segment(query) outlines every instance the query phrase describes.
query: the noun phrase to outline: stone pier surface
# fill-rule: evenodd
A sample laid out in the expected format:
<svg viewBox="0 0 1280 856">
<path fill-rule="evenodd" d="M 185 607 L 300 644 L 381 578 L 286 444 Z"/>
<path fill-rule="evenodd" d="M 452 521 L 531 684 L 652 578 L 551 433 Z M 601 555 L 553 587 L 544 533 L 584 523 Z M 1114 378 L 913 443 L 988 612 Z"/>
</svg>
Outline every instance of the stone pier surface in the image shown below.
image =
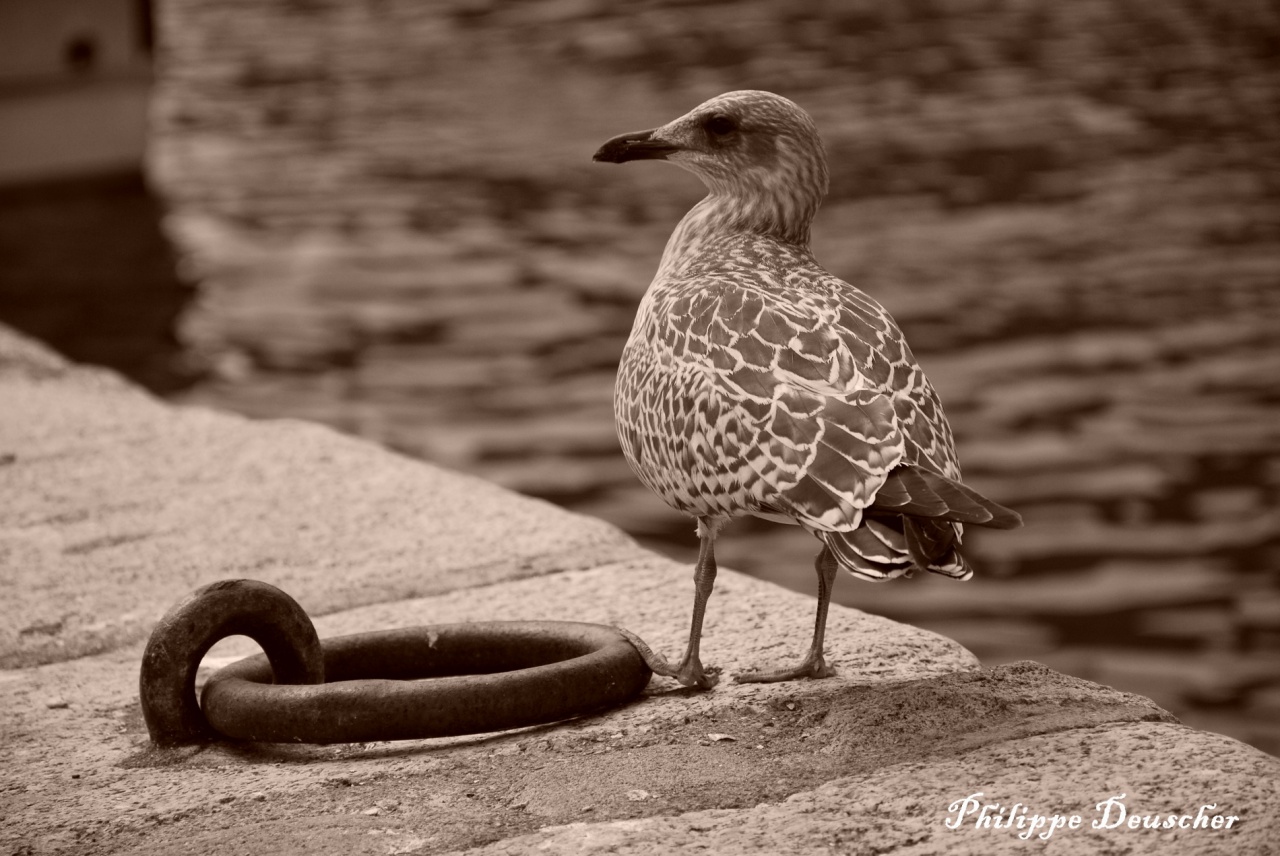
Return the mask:
<svg viewBox="0 0 1280 856">
<path fill-rule="evenodd" d="M 749 686 L 726 683 L 698 693 L 655 678 L 640 699 L 620 709 L 562 724 L 467 738 L 333 746 L 226 743 L 164 752 L 150 747 L 137 698 L 138 667 L 149 628 L 176 599 L 210 580 L 250 577 L 281 586 L 309 610 L 321 636 L 423 624 L 506 619 L 572 619 L 627 626 L 661 650 L 675 653 L 684 640 L 691 597 L 690 570 L 640 548 L 613 527 L 301 422 L 264 422 L 163 404 L 111 374 L 69 364 L 36 343 L 0 328 L 0 732 L 0 853 L 158 854 L 163 853 L 389 854 L 394 853 L 1022 853 L 1272 853 L 1280 846 L 1280 761 L 1227 737 L 1185 728 L 1152 702 L 1024 662 L 985 671 L 971 654 L 948 639 L 850 609 L 833 606 L 828 652 L 839 673 L 832 680 Z M 711 602 L 704 656 L 729 674 L 801 655 L 811 626 L 813 600 L 725 569 Z M 253 644 L 239 637 L 214 647 L 202 672 L 255 651 Z"/>
</svg>

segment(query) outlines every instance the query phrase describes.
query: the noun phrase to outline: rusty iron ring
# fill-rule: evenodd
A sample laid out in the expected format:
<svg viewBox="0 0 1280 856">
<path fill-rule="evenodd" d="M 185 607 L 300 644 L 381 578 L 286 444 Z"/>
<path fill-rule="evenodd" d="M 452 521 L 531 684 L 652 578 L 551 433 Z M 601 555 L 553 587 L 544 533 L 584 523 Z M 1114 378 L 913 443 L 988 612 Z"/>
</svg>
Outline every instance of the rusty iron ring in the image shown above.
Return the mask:
<svg viewBox="0 0 1280 856">
<path fill-rule="evenodd" d="M 242 634 L 255 640 L 265 651 L 264 659 L 282 684 L 318 684 L 324 681 L 324 662 L 319 640 L 310 618 L 295 600 L 275 586 L 253 580 L 235 579 L 215 582 L 199 588 L 173 606 L 158 622 L 144 651 L 140 677 L 140 697 L 144 718 L 153 743 L 167 747 L 210 741 L 217 738 L 198 705 L 194 688 L 197 669 L 205 653 L 221 638 Z"/>
<path fill-rule="evenodd" d="M 324 743 L 383 741 L 489 732 L 562 720 L 624 702 L 640 693 L 652 673 L 630 642 L 614 628 L 578 622 L 487 622 L 400 629 L 319 640 L 309 618 L 296 601 L 274 586 L 251 580 L 225 580 L 202 587 L 175 605 L 156 625 L 144 654 L 139 687 L 144 717 L 153 742 L 164 747 L 205 742 L 224 736 L 245 740 Z M 193 683 L 202 657 L 216 641 L 231 635 L 247 635 L 259 643 L 266 653 L 235 662 L 210 677 L 197 704 Z"/>
<path fill-rule="evenodd" d="M 632 645 L 614 628 L 594 624 L 558 621 L 458 623 L 333 637 L 322 641 L 327 684 L 308 686 L 271 686 L 272 671 L 266 655 L 257 655 L 227 666 L 210 678 L 202 695 L 204 714 L 217 732 L 241 740 L 320 743 L 383 741 L 482 733 L 553 722 L 620 704 L 640 693 L 652 674 Z"/>
</svg>

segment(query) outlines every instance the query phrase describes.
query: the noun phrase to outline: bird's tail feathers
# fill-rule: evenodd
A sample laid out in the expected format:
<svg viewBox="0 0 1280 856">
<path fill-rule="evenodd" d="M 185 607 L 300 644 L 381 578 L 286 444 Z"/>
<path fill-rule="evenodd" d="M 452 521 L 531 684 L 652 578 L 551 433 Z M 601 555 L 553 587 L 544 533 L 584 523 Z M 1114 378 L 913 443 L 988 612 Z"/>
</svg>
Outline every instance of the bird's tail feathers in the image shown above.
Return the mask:
<svg viewBox="0 0 1280 856">
<path fill-rule="evenodd" d="M 962 580 L 973 576 L 973 569 L 959 553 L 959 537 L 955 523 L 943 520 L 920 519 L 898 515 L 867 514 L 858 528 L 848 531 L 815 531 L 815 535 L 831 549 L 841 567 L 864 580 L 881 581 L 909 574 L 918 569 Z"/>
<path fill-rule="evenodd" d="M 974 572 L 959 551 L 963 523 L 1005 529 L 1021 526 L 1021 517 L 1015 512 L 987 498 L 960 482 L 917 466 L 903 465 L 893 469 L 864 512 L 862 525 L 851 531 L 832 531 L 815 533 L 832 551 L 841 565 L 856 576 L 873 580 L 890 579 L 920 569 L 958 579 L 968 579 Z"/>
<path fill-rule="evenodd" d="M 913 517 L 928 518 L 1000 529 L 1016 528 L 1022 524 L 1021 516 L 1016 512 L 987 498 L 960 482 L 922 468 L 908 465 L 894 468 L 878 491 L 869 510 L 896 513 Z"/>
</svg>

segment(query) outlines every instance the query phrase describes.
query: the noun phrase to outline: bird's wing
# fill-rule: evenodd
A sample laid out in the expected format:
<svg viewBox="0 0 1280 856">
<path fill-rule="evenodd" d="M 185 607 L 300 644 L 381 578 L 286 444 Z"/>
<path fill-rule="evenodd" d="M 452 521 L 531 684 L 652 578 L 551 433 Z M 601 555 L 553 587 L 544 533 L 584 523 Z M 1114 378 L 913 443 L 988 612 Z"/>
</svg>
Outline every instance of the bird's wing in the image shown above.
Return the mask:
<svg viewBox="0 0 1280 856">
<path fill-rule="evenodd" d="M 912 353 L 904 335 L 888 311 L 870 296 L 829 274 L 825 281 L 828 311 L 834 316 L 832 326 L 843 347 L 854 353 L 861 383 L 890 397 L 904 444 L 904 463 L 919 466 L 958 481 L 961 477 L 953 436 L 937 395 Z"/>
<path fill-rule="evenodd" d="M 924 450 L 938 442 L 922 432 L 919 440 L 903 430 L 918 431 L 925 420 L 897 400 L 911 393 L 920 375 L 894 322 L 876 303 L 848 286 L 849 294 L 816 292 L 812 289 L 750 289 L 728 277 L 702 276 L 695 287 L 686 289 L 670 308 L 680 334 L 672 344 L 676 358 L 703 366 L 706 376 L 705 427 L 724 464 L 741 483 L 756 511 L 789 516 L 820 531 L 855 527 L 894 467 L 928 455 Z"/>
</svg>

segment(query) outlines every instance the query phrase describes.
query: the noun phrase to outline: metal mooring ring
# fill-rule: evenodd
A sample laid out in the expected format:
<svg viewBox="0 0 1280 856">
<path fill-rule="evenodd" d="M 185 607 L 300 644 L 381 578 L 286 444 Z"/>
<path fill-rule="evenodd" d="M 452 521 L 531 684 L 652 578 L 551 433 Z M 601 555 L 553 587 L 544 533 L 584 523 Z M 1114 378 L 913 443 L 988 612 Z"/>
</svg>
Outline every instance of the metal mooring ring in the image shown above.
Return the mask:
<svg viewBox="0 0 1280 856">
<path fill-rule="evenodd" d="M 296 601 L 277 587 L 255 580 L 237 579 L 214 582 L 198 589 L 173 606 L 156 624 L 144 652 L 140 677 L 140 696 L 145 722 L 153 742 L 167 746 L 205 742 L 216 738 L 197 702 L 194 687 L 197 669 L 205 653 L 218 641 L 231 635 L 246 635 L 260 644 L 279 682 L 291 684 L 318 684 L 324 681 L 324 663 L 320 643 L 311 620 Z"/>
<path fill-rule="evenodd" d="M 204 713 L 217 732 L 243 740 L 320 743 L 382 741 L 490 732 L 557 721 L 618 704 L 638 694 L 649 681 L 650 671 L 632 645 L 612 627 L 577 622 L 530 621 L 453 624 L 366 633 L 323 640 L 324 666 L 329 682 L 313 686 L 272 686 L 268 659 L 261 654 L 227 666 L 211 677 L 203 692 Z"/>
<path fill-rule="evenodd" d="M 153 741 L 166 746 L 208 740 L 213 733 L 244 740 L 322 743 L 384 741 L 489 732 L 561 720 L 622 703 L 643 691 L 652 673 L 630 642 L 614 628 L 588 623 L 543 621 L 468 623 L 384 631 L 331 638 L 317 643 L 327 683 L 317 683 L 311 674 L 271 683 L 277 662 L 263 640 L 244 629 L 229 630 L 258 638 L 267 654 L 247 658 L 217 671 L 205 685 L 202 696 L 203 712 L 196 711 L 202 730 L 185 727 L 178 738 L 159 729 L 147 711 L 147 657 L 143 667 L 143 704 Z M 167 620 L 183 607 L 195 607 L 198 596 L 220 584 L 214 584 L 189 597 L 162 620 L 148 647 L 174 648 L 155 642 Z M 191 677 L 212 640 L 190 656 L 187 663 Z M 283 592 L 261 583 L 252 583 L 287 598 Z M 186 685 L 186 696 L 195 704 L 191 683 Z"/>
</svg>

